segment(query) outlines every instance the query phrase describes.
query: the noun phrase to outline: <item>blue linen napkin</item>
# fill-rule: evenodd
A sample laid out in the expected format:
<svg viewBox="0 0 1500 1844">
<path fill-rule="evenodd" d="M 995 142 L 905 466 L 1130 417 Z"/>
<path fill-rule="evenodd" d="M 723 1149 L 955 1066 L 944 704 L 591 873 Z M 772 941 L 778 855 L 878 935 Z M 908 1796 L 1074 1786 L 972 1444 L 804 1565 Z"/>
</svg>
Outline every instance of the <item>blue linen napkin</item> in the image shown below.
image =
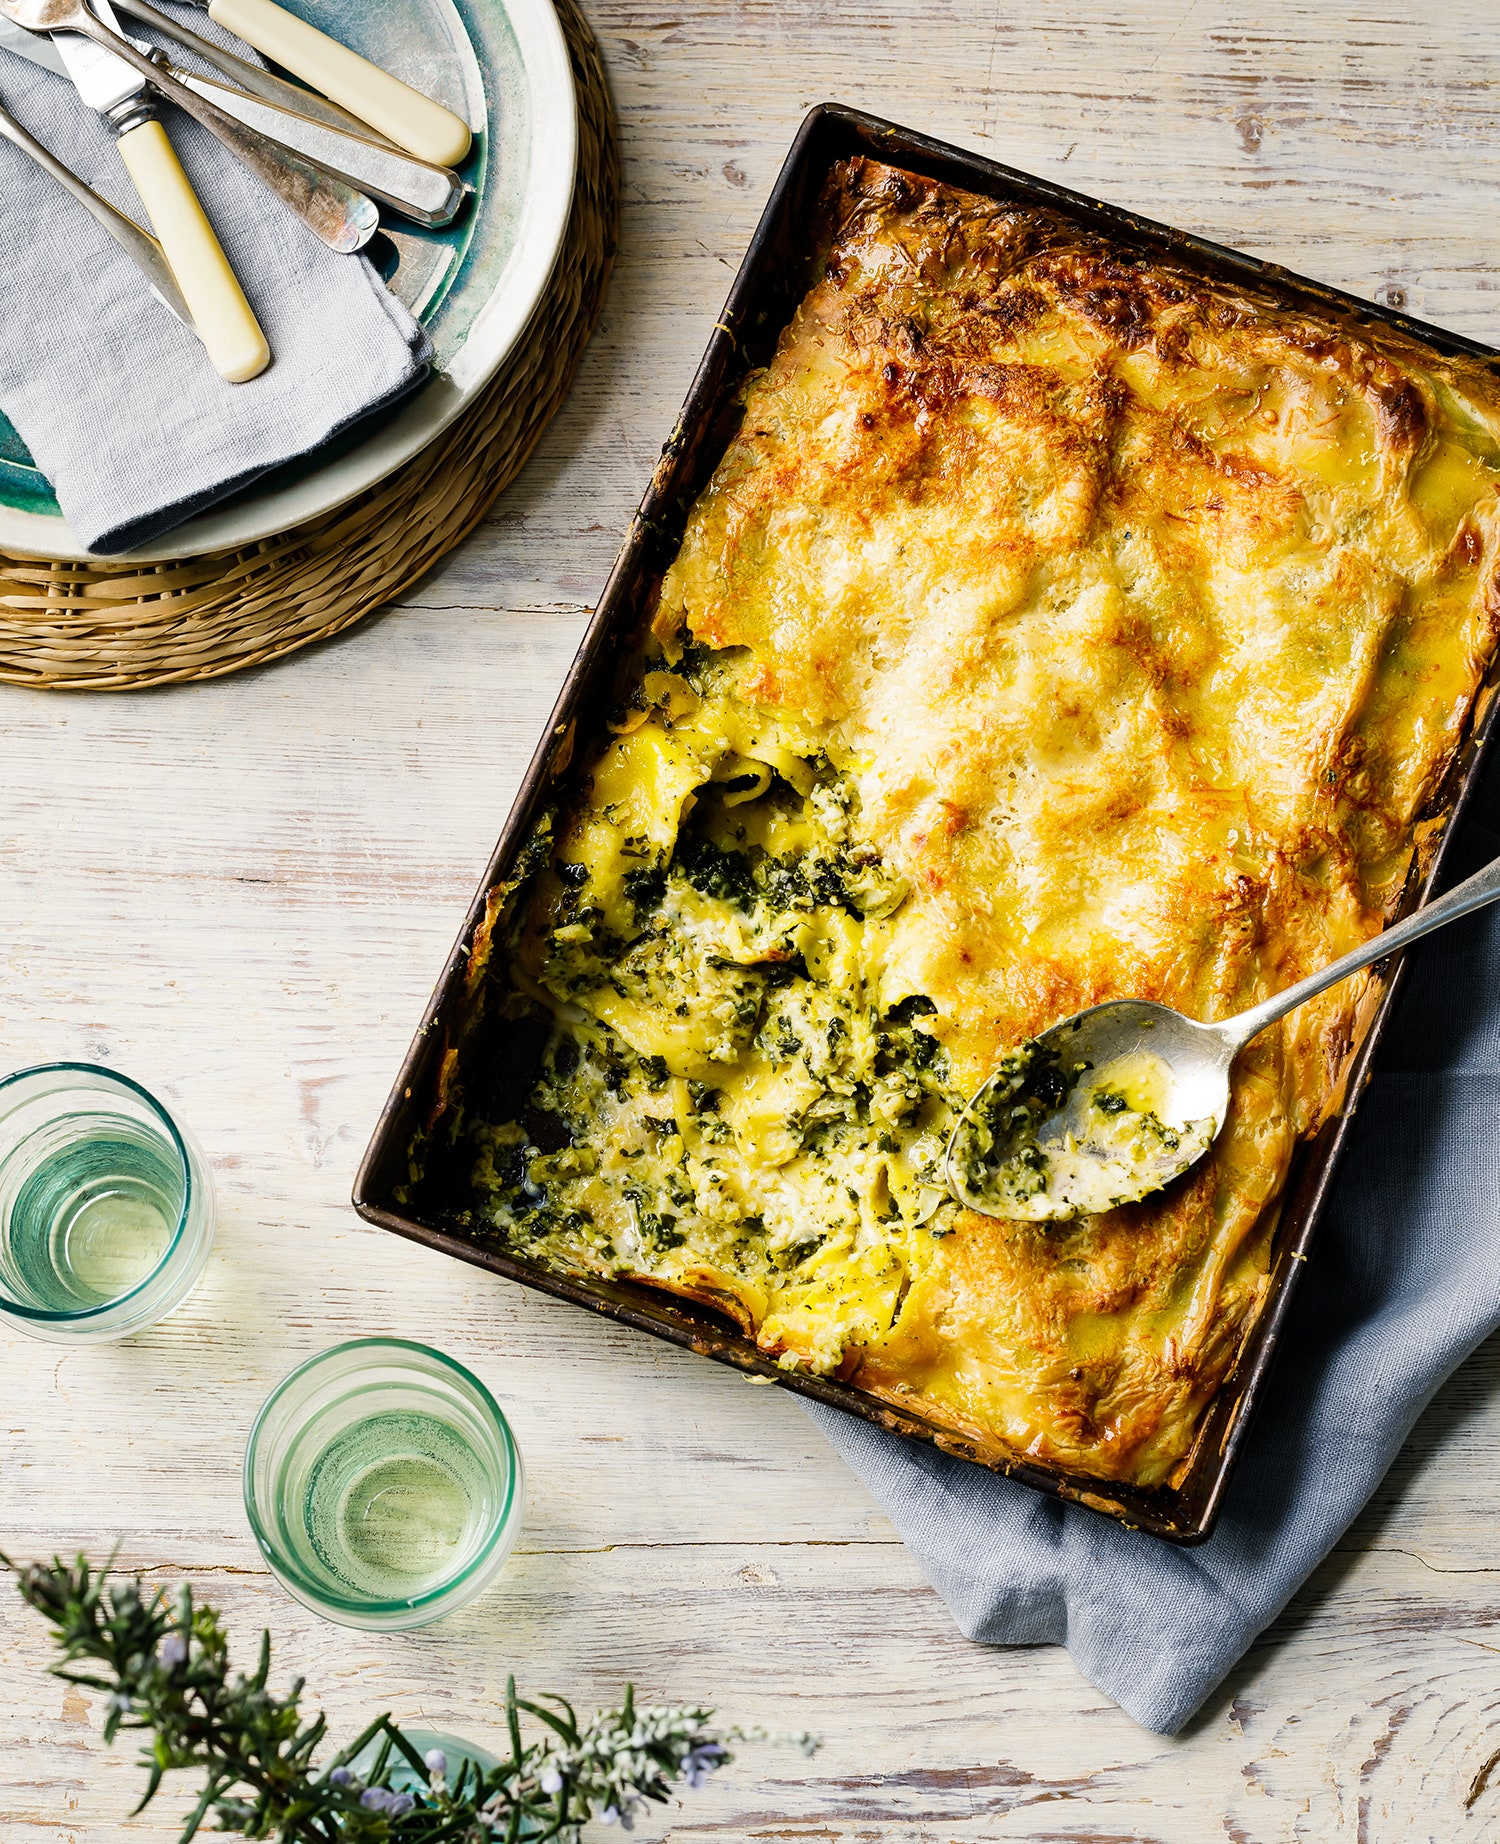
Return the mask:
<svg viewBox="0 0 1500 1844">
<path fill-rule="evenodd" d="M 1433 1392 L 1500 1322 L 1500 911 L 1487 909 L 1424 943 L 1355 1125 L 1332 1205 L 1317 1233 L 1277 1358 L 1215 1535 L 1194 1550 L 1175 1547 L 814 1403 L 804 1405 L 882 1504 L 967 1637 L 994 1645 L 1065 1644 L 1081 1672 L 1146 1728 L 1170 1735 L 1180 1729 L 1319 1563 L 1374 1491 Z M 1496 761 L 1455 850 L 1454 882 L 1500 853 L 1500 761 Z"/>
<path fill-rule="evenodd" d="M 0 141 L 0 405 L 51 484 L 72 531 L 89 550 L 107 555 L 144 544 L 405 395 L 425 375 L 432 353 L 427 336 L 363 257 L 334 254 L 204 129 L 166 103 L 161 117 L 272 348 L 273 362 L 258 379 L 230 386 L 216 377 L 198 341 L 151 295 L 145 278 L 95 221 L 18 150 Z M 0 103 L 67 166 L 145 228 L 151 228 L 109 132 L 64 79 L 0 48 Z M 255 55 L 189 5 L 164 8 L 245 57 Z M 180 64 L 195 65 L 192 54 L 173 50 Z"/>
</svg>

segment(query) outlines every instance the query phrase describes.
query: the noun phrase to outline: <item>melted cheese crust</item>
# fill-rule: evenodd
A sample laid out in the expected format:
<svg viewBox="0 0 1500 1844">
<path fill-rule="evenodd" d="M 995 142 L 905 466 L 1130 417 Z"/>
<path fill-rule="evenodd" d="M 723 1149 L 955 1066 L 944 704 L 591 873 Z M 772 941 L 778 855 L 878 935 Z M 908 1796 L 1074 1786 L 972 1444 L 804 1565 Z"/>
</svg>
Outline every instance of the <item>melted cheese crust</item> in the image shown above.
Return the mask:
<svg viewBox="0 0 1500 1844">
<path fill-rule="evenodd" d="M 727 1309 L 786 1365 L 836 1372 L 947 1427 L 985 1452 L 1148 1485 L 1170 1479 L 1265 1294 L 1270 1244 L 1292 1148 L 1335 1103 L 1366 975 L 1305 1006 L 1241 1056 L 1227 1126 L 1203 1164 L 1157 1199 L 1063 1225 L 996 1221 L 958 1209 L 938 1190 L 935 1157 L 957 1108 L 1007 1049 L 1075 1010 L 1118 995 L 1160 1000 L 1204 1019 L 1234 1014 L 1381 929 L 1411 871 L 1422 811 L 1458 744 L 1500 623 L 1500 393 L 1488 371 L 1293 315 L 1163 266 L 1127 262 L 1058 221 L 855 160 L 830 189 L 827 269 L 744 397 L 744 422 L 692 514 L 619 727 L 510 930 L 511 1010 L 551 1016 L 544 1074 L 516 1116 L 478 1129 L 477 1219 L 546 1262 L 648 1278 Z"/>
</svg>

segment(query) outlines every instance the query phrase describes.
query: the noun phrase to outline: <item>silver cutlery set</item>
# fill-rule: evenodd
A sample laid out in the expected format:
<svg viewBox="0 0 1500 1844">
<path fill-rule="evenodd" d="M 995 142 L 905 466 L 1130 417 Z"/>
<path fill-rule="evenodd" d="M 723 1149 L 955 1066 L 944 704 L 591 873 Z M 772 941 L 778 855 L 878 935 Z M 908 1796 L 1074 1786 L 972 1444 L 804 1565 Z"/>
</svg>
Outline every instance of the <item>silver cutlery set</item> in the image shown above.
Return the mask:
<svg viewBox="0 0 1500 1844">
<path fill-rule="evenodd" d="M 117 0 L 119 9 L 195 55 L 215 74 L 206 76 L 180 68 L 165 51 L 127 36 L 109 0 L 0 0 L 0 46 L 72 81 L 82 101 L 109 126 L 155 232 L 154 237 L 95 193 L 0 107 L 0 135 L 25 153 L 88 210 L 140 267 L 160 301 L 197 333 L 214 368 L 230 383 L 254 378 L 270 362 L 271 349 L 157 116 L 157 101 L 168 98 L 216 137 L 332 250 L 350 254 L 367 244 L 379 224 L 378 203 L 424 226 L 441 227 L 460 211 L 468 190 L 453 169 L 469 150 L 471 130 L 460 117 L 268 0 L 206 0 L 208 16 L 314 88 L 302 88 L 206 39 L 142 0 Z"/>
</svg>

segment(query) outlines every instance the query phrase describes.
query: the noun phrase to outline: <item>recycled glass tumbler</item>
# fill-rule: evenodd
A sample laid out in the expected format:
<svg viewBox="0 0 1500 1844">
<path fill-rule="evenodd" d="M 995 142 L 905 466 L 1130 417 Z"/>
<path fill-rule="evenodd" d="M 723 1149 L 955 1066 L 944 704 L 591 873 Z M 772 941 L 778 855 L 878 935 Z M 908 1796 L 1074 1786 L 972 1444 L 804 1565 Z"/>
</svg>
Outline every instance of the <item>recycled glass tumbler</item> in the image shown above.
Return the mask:
<svg viewBox="0 0 1500 1844">
<path fill-rule="evenodd" d="M 96 1065 L 65 1062 L 26 1068 L 0 1080 L 0 1320 L 38 1338 L 62 1343 L 119 1340 L 160 1320 L 182 1303 L 198 1281 L 212 1246 L 215 1212 L 212 1178 L 192 1135 L 146 1090 L 128 1078 Z"/>
<path fill-rule="evenodd" d="M 524 1513 L 523 1461 L 502 1411 L 477 1377 L 438 1351 L 401 1339 L 365 1338 L 326 1350 L 291 1372 L 267 1399 L 250 1433 L 244 1468 L 244 1501 L 252 1530 L 273 1573 L 295 1598 L 332 1622 L 370 1630 L 398 1630 L 426 1625 L 474 1599 L 489 1585 L 515 1546 Z"/>
</svg>

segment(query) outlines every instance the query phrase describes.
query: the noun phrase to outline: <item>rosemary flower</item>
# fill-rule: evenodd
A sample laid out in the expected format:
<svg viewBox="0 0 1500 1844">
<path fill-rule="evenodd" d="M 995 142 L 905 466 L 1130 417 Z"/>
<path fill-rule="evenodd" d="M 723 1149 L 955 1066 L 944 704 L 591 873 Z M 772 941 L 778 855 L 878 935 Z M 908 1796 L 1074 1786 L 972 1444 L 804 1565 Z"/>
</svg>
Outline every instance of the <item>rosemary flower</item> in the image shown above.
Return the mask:
<svg viewBox="0 0 1500 1844">
<path fill-rule="evenodd" d="M 214 1608 L 195 1604 L 190 1590 L 147 1592 L 138 1579 L 111 1584 L 81 1556 L 74 1565 L 36 1565 L 17 1571 L 21 1595 L 50 1621 L 61 1656 L 52 1674 L 106 1693 L 105 1740 L 111 1743 L 122 1726 L 144 1732 L 147 1806 L 169 1771 L 198 1769 L 204 1787 L 180 1837 L 187 1844 L 210 1819 L 222 1831 L 283 1844 L 511 1844 L 580 1844 L 580 1827 L 591 1819 L 629 1831 L 640 1813 L 668 1800 L 679 1783 L 695 1790 L 732 1758 L 726 1740 L 788 1739 L 809 1754 L 818 1744 L 811 1735 L 769 1738 L 760 1730 L 714 1731 L 711 1710 L 693 1705 L 637 1707 L 628 1688 L 622 1706 L 581 1725 L 562 1699 L 529 1702 L 508 1683 L 505 1712 L 510 1754 L 487 1772 L 461 1759 L 450 1783 L 444 1751 L 419 1752 L 389 1715 L 378 1716 L 322 1770 L 312 1764 L 326 1732 L 323 1716 L 304 1723 L 299 1710 L 301 1679 L 280 1696 L 269 1689 L 270 1639 L 263 1634 L 255 1673 L 230 1672 L 227 1639 Z M 527 1742 L 521 1732 L 523 1714 L 543 1726 L 545 1737 Z"/>
<path fill-rule="evenodd" d="M 162 1641 L 157 1653 L 157 1663 L 164 1672 L 170 1673 L 186 1662 L 189 1652 L 189 1644 L 186 1636 L 180 1632 L 174 1631 L 168 1633 Z"/>
</svg>

